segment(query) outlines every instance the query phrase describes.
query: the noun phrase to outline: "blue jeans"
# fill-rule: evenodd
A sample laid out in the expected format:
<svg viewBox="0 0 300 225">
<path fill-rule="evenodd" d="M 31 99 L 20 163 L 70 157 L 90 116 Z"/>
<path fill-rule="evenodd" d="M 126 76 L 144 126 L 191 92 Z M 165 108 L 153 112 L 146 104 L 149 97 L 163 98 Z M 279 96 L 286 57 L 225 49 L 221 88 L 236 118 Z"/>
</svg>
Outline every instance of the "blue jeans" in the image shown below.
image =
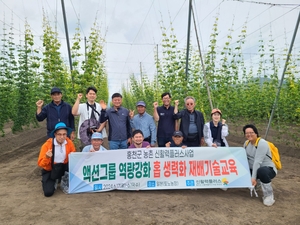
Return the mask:
<svg viewBox="0 0 300 225">
<path fill-rule="evenodd" d="M 127 138 L 126 140 L 118 141 L 109 141 L 109 144 L 110 150 L 125 149 L 127 149 L 128 148 L 127 143 Z"/>
</svg>

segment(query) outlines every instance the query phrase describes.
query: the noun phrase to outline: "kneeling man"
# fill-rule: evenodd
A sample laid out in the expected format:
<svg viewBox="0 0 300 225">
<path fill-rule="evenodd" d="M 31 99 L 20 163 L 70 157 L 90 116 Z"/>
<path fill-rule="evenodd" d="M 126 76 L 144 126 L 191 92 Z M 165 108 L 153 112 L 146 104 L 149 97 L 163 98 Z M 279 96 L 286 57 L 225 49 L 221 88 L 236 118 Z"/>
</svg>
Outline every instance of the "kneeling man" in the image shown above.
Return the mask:
<svg viewBox="0 0 300 225">
<path fill-rule="evenodd" d="M 83 148 L 82 152 L 93 152 L 102 151 L 106 151 L 107 149 L 102 146 L 103 142 L 103 138 L 102 134 L 98 132 L 94 132 L 91 137 L 91 145 L 88 145 Z"/>
<path fill-rule="evenodd" d="M 68 137 L 73 130 L 65 125 L 67 124 L 60 122 L 55 125 L 55 129 L 50 133 L 50 138 L 42 145 L 39 156 L 38 160 L 38 164 L 42 169 L 42 186 L 44 194 L 47 198 L 53 195 L 56 188 L 58 182 L 64 174 L 65 171 L 68 171 L 68 155 L 72 152 L 76 151 L 75 147 L 72 141 Z"/>
</svg>

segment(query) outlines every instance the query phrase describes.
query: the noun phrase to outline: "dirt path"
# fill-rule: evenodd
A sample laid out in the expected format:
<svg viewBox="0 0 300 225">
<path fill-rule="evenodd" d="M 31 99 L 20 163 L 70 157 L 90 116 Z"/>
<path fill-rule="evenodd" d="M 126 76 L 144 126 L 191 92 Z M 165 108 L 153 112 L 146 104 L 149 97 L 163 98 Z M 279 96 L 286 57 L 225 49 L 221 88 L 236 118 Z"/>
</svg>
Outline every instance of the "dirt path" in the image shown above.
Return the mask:
<svg viewBox="0 0 300 225">
<path fill-rule="evenodd" d="M 98 193 L 90 193 L 66 195 L 60 189 L 50 198 L 43 197 L 40 178 L 36 163 L 40 146 L 45 140 L 44 136 L 45 132 L 44 127 L 15 135 L 9 135 L 4 138 L 0 138 L 0 175 L 1 179 L 0 188 L 0 196 L 1 200 L 0 207 L 1 224 L 121 224 L 242 224 L 300 224 L 300 198 L 299 193 L 300 179 L 298 166 L 300 162 L 299 158 L 282 155 L 283 169 L 273 181 L 276 202 L 273 207 L 265 207 L 261 200 L 261 191 L 259 191 L 260 198 L 250 197 L 249 189 L 230 189 L 225 192 L 219 189 L 197 190 L 140 191 L 139 192 L 117 191 Z M 236 143 L 231 142 L 231 147 Z"/>
</svg>

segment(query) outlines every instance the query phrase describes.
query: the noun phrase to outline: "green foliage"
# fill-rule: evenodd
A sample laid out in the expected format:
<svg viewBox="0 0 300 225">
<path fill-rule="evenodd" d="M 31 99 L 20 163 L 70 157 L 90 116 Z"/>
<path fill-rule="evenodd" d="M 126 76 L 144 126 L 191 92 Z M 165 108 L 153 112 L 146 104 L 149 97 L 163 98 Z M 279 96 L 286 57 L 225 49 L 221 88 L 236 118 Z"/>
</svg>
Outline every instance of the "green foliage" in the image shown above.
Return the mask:
<svg viewBox="0 0 300 225">
<path fill-rule="evenodd" d="M 17 73 L 17 64 L 14 53 L 16 48 L 13 37 L 13 24 L 11 24 L 8 34 L 6 32 L 5 23 L 3 30 L 2 46 L 0 58 L 0 103 L 2 107 L 0 109 L 0 129 L 3 135 L 5 134 L 4 129 L 4 124 L 9 121 L 10 117 L 15 115 L 15 110 L 14 112 L 16 90 L 15 87 L 16 83 L 15 80 Z"/>
<path fill-rule="evenodd" d="M 155 92 L 156 92 L 154 84 L 150 82 L 146 74 L 143 74 L 143 78 L 142 76 L 141 81 L 139 83 L 132 73 L 130 77 L 131 86 L 130 90 L 127 90 L 124 85 L 122 86 L 123 104 L 123 105 L 129 109 L 134 110 L 136 107 L 136 103 L 139 101 L 143 101 L 147 104 L 146 109 L 149 114 L 153 114 L 153 106 L 152 108 L 153 102 L 155 102 L 156 101 L 155 96 Z"/>
<path fill-rule="evenodd" d="M 35 102 L 39 99 L 44 100 L 45 104 L 51 101 L 50 94 L 50 89 L 55 86 L 60 88 L 63 93 L 63 99 L 71 104 L 76 97 L 77 92 L 82 92 L 89 85 L 95 86 L 99 89 L 98 96 L 102 99 L 108 100 L 108 86 L 107 75 L 104 67 L 103 40 L 100 35 L 100 30 L 96 25 L 92 28 L 91 33 L 88 39 L 86 61 L 82 63 L 82 55 L 80 31 L 77 27 L 73 41 L 72 50 L 73 65 L 74 69 L 70 72 L 62 58 L 61 53 L 61 44 L 58 38 L 58 34 L 52 27 L 45 14 L 43 20 L 43 34 L 42 39 L 44 48 L 40 51 L 36 50 L 35 46 L 34 37 L 31 32 L 30 27 L 26 22 L 25 27 L 25 35 L 20 37 L 21 40 L 18 46 L 14 43 L 13 23 L 7 33 L 6 23 L 3 23 L 3 33 L 1 41 L 0 53 L 0 103 L 2 106 L 0 109 L 0 131 L 4 136 L 4 124 L 12 120 L 13 124 L 12 131 L 14 132 L 22 130 L 26 126 L 32 125 L 36 126 L 37 122 L 35 118 L 36 108 Z"/>
<path fill-rule="evenodd" d="M 101 37 L 99 28 L 95 22 L 93 27 L 92 27 L 90 35 L 87 42 L 87 50 L 86 61 L 83 62 L 82 68 L 84 72 L 83 74 L 79 76 L 80 83 L 80 87 L 84 89 L 89 86 L 95 86 L 98 90 L 97 96 L 101 99 L 107 101 L 108 99 L 108 83 L 107 76 L 104 65 L 103 42 L 105 41 Z"/>
<path fill-rule="evenodd" d="M 273 43 L 272 33 L 270 33 L 269 40 L 261 36 L 258 45 L 257 53 L 252 53 L 257 63 L 252 63 L 252 58 L 244 54 L 244 46 L 247 39 L 247 20 L 241 29 L 236 42 L 232 42 L 232 28 L 228 32 L 227 38 L 224 43 L 218 43 L 218 18 L 217 16 L 210 37 L 210 42 L 204 58 L 205 70 L 206 77 L 209 85 L 213 106 L 221 109 L 225 118 L 233 123 L 237 122 L 239 125 L 249 123 L 262 123 L 267 124 L 269 120 L 279 86 L 279 71 L 280 65 L 286 58 L 287 48 L 283 53 L 279 53 Z M 131 109 L 135 101 L 140 100 L 155 101 L 160 100 L 160 94 L 167 91 L 171 93 L 173 100 L 179 99 L 181 103 L 181 109 L 183 106 L 183 99 L 187 96 L 194 96 L 196 99 L 196 109 L 201 110 L 209 121 L 210 117 L 210 107 L 207 90 L 205 85 L 203 69 L 200 63 L 200 59 L 199 52 L 191 46 L 189 64 L 188 78 L 186 77 L 185 70 L 185 51 L 179 50 L 177 46 L 178 42 L 173 28 L 168 34 L 166 28 L 162 27 L 162 56 L 159 60 L 155 59 L 158 73 L 151 87 L 151 82 L 147 79 L 141 79 L 141 81 L 131 74 L 130 81 L 131 87 L 126 89 L 123 85 L 122 91 L 128 100 L 123 99 L 124 105 Z M 273 123 L 280 134 L 286 135 L 289 126 L 286 124 L 300 124 L 300 84 L 299 75 L 300 53 L 299 51 L 291 56 L 285 75 L 285 79 L 281 89 L 279 101 L 275 108 Z M 145 86 L 150 90 L 145 96 Z M 298 133 L 295 127 L 292 133 Z M 154 99 L 147 99 L 147 95 Z M 298 142 L 299 138 L 293 137 Z M 285 56 L 280 58 L 281 55 Z"/>
<path fill-rule="evenodd" d="M 70 76 L 67 71 L 67 69 L 63 61 L 61 56 L 60 49 L 61 45 L 58 39 L 58 35 L 56 31 L 54 31 L 46 17 L 44 15 L 43 24 L 43 32 L 44 30 L 43 39 L 43 56 L 42 60 L 43 66 L 43 70 L 41 74 L 42 76 L 42 82 L 40 88 L 41 92 L 39 96 L 45 100 L 50 101 L 49 90 L 53 87 L 57 87 L 61 88 L 61 89 L 64 94 L 64 99 L 67 100 L 68 98 L 68 94 L 71 89 L 71 86 L 67 91 L 67 84 L 70 83 Z"/>
<path fill-rule="evenodd" d="M 31 33 L 29 25 L 26 22 L 25 27 L 25 43 L 18 48 L 19 64 L 19 69 L 17 77 L 16 86 L 16 104 L 14 110 L 16 113 L 13 118 L 14 124 L 12 130 L 14 132 L 23 130 L 23 126 L 28 126 L 32 123 L 36 123 L 35 116 L 36 107 L 35 106 L 35 92 L 38 87 L 38 83 L 36 79 L 36 74 L 35 70 L 39 68 L 38 57 L 36 56 L 36 52 L 33 48 L 34 42 L 32 33 Z"/>
</svg>

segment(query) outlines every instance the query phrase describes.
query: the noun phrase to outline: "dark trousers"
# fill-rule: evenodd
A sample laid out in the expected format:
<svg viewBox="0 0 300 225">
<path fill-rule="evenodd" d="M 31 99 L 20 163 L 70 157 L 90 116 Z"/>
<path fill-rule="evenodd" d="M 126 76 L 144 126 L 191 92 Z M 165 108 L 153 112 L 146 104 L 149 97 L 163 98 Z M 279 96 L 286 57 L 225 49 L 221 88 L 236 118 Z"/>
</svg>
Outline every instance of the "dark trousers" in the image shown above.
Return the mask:
<svg viewBox="0 0 300 225">
<path fill-rule="evenodd" d="M 43 169 L 42 170 L 42 186 L 44 194 L 47 197 L 49 197 L 53 195 L 55 190 L 55 184 L 56 180 L 51 179 L 51 171 L 47 171 Z"/>
<path fill-rule="evenodd" d="M 267 183 L 266 184 L 271 182 L 271 181 L 276 175 L 276 174 L 272 167 L 263 166 L 265 167 L 260 167 L 257 171 L 257 179 L 261 179 L 259 180 L 263 183 Z M 250 170 L 250 171 L 252 175 L 252 170 Z"/>
<path fill-rule="evenodd" d="M 157 137 L 158 147 L 167 147 L 164 145 L 168 142 L 171 142 L 172 141 L 172 137 Z"/>
<path fill-rule="evenodd" d="M 189 135 L 185 141 L 183 141 L 183 144 L 189 147 L 199 147 L 201 146 L 199 136 L 197 132 L 196 134 L 192 134 L 190 135 L 189 133 Z"/>
</svg>

